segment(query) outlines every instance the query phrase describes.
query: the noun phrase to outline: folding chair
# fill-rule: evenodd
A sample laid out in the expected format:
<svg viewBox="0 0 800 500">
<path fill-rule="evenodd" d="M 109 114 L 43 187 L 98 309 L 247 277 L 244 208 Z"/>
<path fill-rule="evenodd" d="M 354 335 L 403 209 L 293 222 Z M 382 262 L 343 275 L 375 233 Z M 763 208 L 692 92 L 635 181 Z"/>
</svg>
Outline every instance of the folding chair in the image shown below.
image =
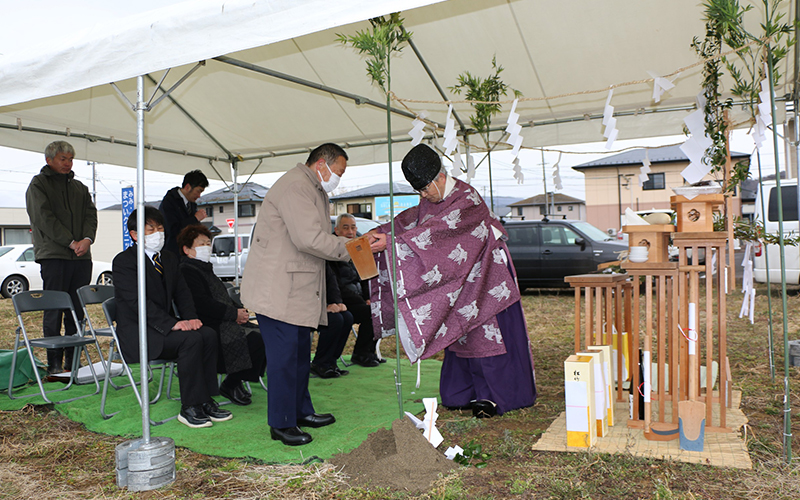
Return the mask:
<svg viewBox="0 0 800 500">
<path fill-rule="evenodd" d="M 105 370 L 111 370 L 113 344 L 112 333 L 110 327 L 95 328 L 91 320 L 87 306 L 95 304 L 101 304 L 108 299 L 114 297 L 114 287 L 110 285 L 86 285 L 78 288 L 77 293 L 84 316 L 82 323 L 82 331 L 85 335 L 88 330 L 97 340 L 97 337 L 107 337 L 112 340 L 109 346 L 107 360 L 103 358 L 102 351 L 98 341 L 97 348 L 100 353 L 100 358 Z M 129 385 L 118 386 L 111 380 L 111 386 L 116 390 L 126 387 Z"/>
<path fill-rule="evenodd" d="M 12 296 L 12 300 L 19 324 L 17 328 L 7 395 L 12 399 L 20 399 L 37 395 L 14 396 L 12 391 L 13 379 L 21 334 L 31 362 L 41 396 L 46 402 L 58 404 L 76 400 L 98 394 L 100 390 L 99 383 L 86 346 L 97 343 L 95 337 L 90 335 L 83 335 L 80 324 L 77 318 L 71 298 L 67 292 L 59 291 L 25 291 Z M 70 378 L 68 384 L 63 388 L 45 391 L 33 352 L 33 348 L 62 349 L 73 348 L 74 352 Z M 74 335 L 56 336 L 31 339 L 28 335 L 22 316 L 23 313 L 48 311 L 52 310 L 69 310 L 78 332 Z M 85 353 L 87 362 L 96 386 L 95 393 L 54 402 L 49 399 L 46 394 L 68 390 L 76 380 L 81 353 Z"/>
<path fill-rule="evenodd" d="M 142 406 L 142 398 L 131 370 L 124 358 L 123 353 L 117 348 L 119 341 L 114 324 L 116 321 L 116 302 L 113 296 L 102 303 L 103 310 L 112 336 L 112 340 L 111 347 L 109 351 L 109 359 L 113 359 L 115 351 L 117 353 L 123 365 L 123 369 L 129 380 L 134 392 L 140 407 Z M 148 366 L 149 370 L 155 367 L 161 367 L 161 372 L 157 395 L 149 402 L 152 404 L 156 403 L 160 398 L 162 391 L 167 368 L 170 374 L 167 387 L 167 399 L 178 400 L 181 398 L 174 398 L 170 397 L 172 385 L 175 365 L 174 361 L 161 359 L 148 361 Z M 116 412 L 109 414 L 105 414 L 105 406 L 110 378 L 110 370 L 106 370 L 101 399 L 101 416 L 105 419 L 110 418 L 120 412 Z M 151 425 L 159 425 L 178 417 L 176 415 L 159 421 L 154 421 L 150 418 Z"/>
</svg>

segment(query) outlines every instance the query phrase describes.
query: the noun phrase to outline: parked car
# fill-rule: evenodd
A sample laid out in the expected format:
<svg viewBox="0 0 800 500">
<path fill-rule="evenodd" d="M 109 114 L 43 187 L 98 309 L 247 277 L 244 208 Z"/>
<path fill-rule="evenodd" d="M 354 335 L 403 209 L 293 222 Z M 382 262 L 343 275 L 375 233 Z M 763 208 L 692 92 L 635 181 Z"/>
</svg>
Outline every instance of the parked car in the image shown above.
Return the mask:
<svg viewBox="0 0 800 500">
<path fill-rule="evenodd" d="M 213 267 L 213 271 L 216 276 L 222 279 L 234 279 L 235 256 L 237 251 L 240 253 L 239 258 L 239 277 L 244 269 L 249 251 L 249 247 L 250 235 L 239 235 L 238 242 L 238 246 L 234 234 L 216 235 L 212 241 L 212 247 L 210 261 Z"/>
<path fill-rule="evenodd" d="M 537 221 L 527 220 L 506 222 L 504 226 L 509 236 L 508 246 L 518 277 L 520 290 L 530 287 L 546 288 L 567 286 L 563 279 L 567 276 L 590 273 L 597 270 L 598 264 L 619 260 L 619 252 L 626 251 L 628 247 L 603 231 L 585 221 L 569 220 L 552 220 L 545 219 Z"/>
<path fill-rule="evenodd" d="M 9 298 L 22 291 L 42 289 L 43 284 L 40 272 L 40 266 L 34 259 L 34 250 L 31 244 L 0 246 L 0 274 L 3 278 L 0 287 L 0 292 L 4 298 Z M 108 262 L 94 261 L 93 265 L 91 283 L 113 285 L 112 264 Z"/>
<path fill-rule="evenodd" d="M 765 233 L 777 236 L 779 231 L 778 202 L 777 198 L 778 190 L 776 181 L 764 181 L 762 187 L 765 199 L 763 204 L 766 210 L 766 215 L 762 211 L 761 189 L 757 194 L 755 206 L 755 219 L 763 224 Z M 781 283 L 781 271 L 780 248 L 775 244 L 764 245 L 757 244 L 754 254 L 754 278 L 756 282 L 765 283 L 767 277 L 766 252 L 769 252 L 769 277 L 771 283 Z M 781 195 L 784 237 L 796 237 L 800 229 L 798 218 L 797 180 L 781 180 Z M 797 246 L 789 245 L 784 245 L 785 275 L 787 284 L 800 284 L 800 250 Z"/>
</svg>

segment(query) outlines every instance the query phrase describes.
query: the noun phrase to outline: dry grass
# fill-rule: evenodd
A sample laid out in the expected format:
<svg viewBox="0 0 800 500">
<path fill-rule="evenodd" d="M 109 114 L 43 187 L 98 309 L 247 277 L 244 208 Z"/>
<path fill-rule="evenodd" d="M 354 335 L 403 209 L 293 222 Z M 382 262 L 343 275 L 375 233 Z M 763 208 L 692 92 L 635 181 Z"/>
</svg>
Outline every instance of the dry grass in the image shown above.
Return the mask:
<svg viewBox="0 0 800 500">
<path fill-rule="evenodd" d="M 697 499 L 701 498 L 800 499 L 800 467 L 782 462 L 782 337 L 781 314 L 775 315 L 777 380 L 770 380 L 766 327 L 766 298 L 762 287 L 757 300 L 756 326 L 737 318 L 740 294 L 730 294 L 728 321 L 729 351 L 735 386 L 743 392 L 742 407 L 750 422 L 744 432 L 754 465 L 752 472 L 631 457 L 627 455 L 576 454 L 532 452 L 531 446 L 563 409 L 563 359 L 571 352 L 574 298 L 571 291 L 531 291 L 523 299 L 536 365 L 539 399 L 534 407 L 511 412 L 501 418 L 479 421 L 464 413 L 442 410 L 439 420 L 446 446 L 477 440 L 492 456 L 486 469 L 463 469 L 436 482 L 429 492 L 416 498 L 444 499 L 473 498 L 608 498 Z M 301 466 L 267 466 L 251 462 L 205 456 L 183 449 L 177 449 L 178 480 L 162 491 L 133 495 L 114 486 L 114 448 L 120 438 L 91 433 L 46 407 L 29 406 L 18 412 L 0 412 L 0 498 L 221 498 L 248 499 L 341 498 L 350 499 L 413 498 L 403 492 L 350 488 L 347 477 L 326 463 Z M 11 348 L 15 323 L 9 300 L 0 301 L 0 348 Z M 800 310 L 800 296 L 793 289 L 788 300 L 790 313 Z M 385 354 L 394 356 L 394 342 L 390 338 L 381 345 Z M 773 294 L 773 309 L 780 309 L 780 298 Z M 34 317 L 29 323 L 35 331 L 40 321 Z M 796 406 L 800 397 L 793 395 L 791 405 Z M 793 433 L 800 433 L 800 425 L 793 425 Z M 791 378 L 797 380 L 797 369 L 792 369 Z"/>
</svg>

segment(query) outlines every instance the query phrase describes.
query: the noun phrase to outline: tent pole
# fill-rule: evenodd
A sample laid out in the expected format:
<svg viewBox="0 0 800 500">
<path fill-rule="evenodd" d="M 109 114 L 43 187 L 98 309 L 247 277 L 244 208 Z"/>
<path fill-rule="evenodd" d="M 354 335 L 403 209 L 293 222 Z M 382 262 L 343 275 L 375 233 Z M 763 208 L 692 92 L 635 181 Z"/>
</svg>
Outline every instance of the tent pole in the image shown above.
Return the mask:
<svg viewBox="0 0 800 500">
<path fill-rule="evenodd" d="M 148 377 L 148 362 L 146 295 L 145 258 L 144 240 L 145 230 L 145 216 L 144 211 L 145 205 L 144 188 L 145 184 L 144 173 L 144 115 L 145 111 L 144 90 L 144 80 L 142 76 L 137 76 L 137 100 L 135 109 L 137 117 L 137 185 L 136 190 L 137 208 L 137 263 L 139 345 L 141 392 L 142 414 L 142 437 L 145 444 L 150 443 L 150 417 Z"/>
<path fill-rule="evenodd" d="M 239 231 L 239 186 L 237 178 L 238 176 L 238 161 L 234 158 L 231 163 L 233 182 L 234 206 L 234 240 L 235 244 L 234 249 L 234 281 L 236 286 L 240 285 L 239 278 L 240 248 Z"/>
<path fill-rule="evenodd" d="M 382 109 L 409 118 L 414 119 L 418 117 L 414 114 L 391 106 L 391 94 L 387 95 L 386 104 L 381 103 L 362 96 L 321 84 L 276 71 L 260 66 L 242 61 L 226 56 L 220 56 L 213 59 L 217 61 L 283 80 L 303 86 L 329 93 L 352 100 L 358 105 L 365 104 Z M 444 124 L 433 122 L 442 129 L 446 128 Z"/>
</svg>

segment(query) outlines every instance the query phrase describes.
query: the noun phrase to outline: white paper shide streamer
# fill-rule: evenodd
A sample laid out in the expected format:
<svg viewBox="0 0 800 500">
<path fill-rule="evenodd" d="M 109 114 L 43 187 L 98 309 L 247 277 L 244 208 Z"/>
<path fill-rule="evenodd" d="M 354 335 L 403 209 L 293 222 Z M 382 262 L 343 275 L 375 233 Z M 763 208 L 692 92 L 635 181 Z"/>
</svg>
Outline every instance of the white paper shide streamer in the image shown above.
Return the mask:
<svg viewBox="0 0 800 500">
<path fill-rule="evenodd" d="M 453 161 L 451 171 L 451 177 L 456 178 L 462 174 L 464 168 L 458 148 L 456 148 L 453 155 Z"/>
<path fill-rule="evenodd" d="M 609 90 L 608 97 L 604 108 L 603 119 L 603 124 L 605 127 L 604 136 L 607 140 L 605 147 L 608 151 L 612 148 L 614 141 L 617 139 L 618 133 L 616 126 L 617 119 L 613 117 L 614 107 L 610 105 L 613 94 L 613 88 Z"/>
<path fill-rule="evenodd" d="M 640 167 L 640 173 L 638 177 L 639 185 L 642 188 L 643 184 L 649 180 L 649 175 L 648 175 L 651 171 L 650 167 L 651 163 L 649 159 L 649 149 L 645 149 L 645 157 L 642 163 L 643 167 Z"/>
<path fill-rule="evenodd" d="M 456 128 L 455 127 L 455 121 L 453 117 L 453 107 L 451 103 L 448 109 L 448 112 L 445 124 L 445 129 L 443 137 L 443 147 L 445 151 L 445 155 L 448 156 L 456 149 L 458 144 Z"/>
<path fill-rule="evenodd" d="M 652 78 L 654 78 L 653 99 L 656 103 L 660 102 L 661 97 L 665 92 L 670 90 L 675 87 L 673 82 L 680 74 L 675 75 L 672 80 L 662 77 L 653 71 L 646 71 Z"/>
<path fill-rule="evenodd" d="M 422 110 L 412 122 L 412 129 L 407 133 L 412 139 L 411 145 L 412 147 L 420 144 L 424 136 L 424 129 L 425 125 L 424 119 L 427 118 L 427 112 Z"/>
<path fill-rule="evenodd" d="M 516 180 L 518 184 L 523 184 L 524 180 L 524 176 L 521 171 L 521 167 L 519 161 L 519 154 L 523 139 L 520 133 L 522 129 L 518 122 L 520 115 L 515 111 L 518 103 L 518 99 L 514 99 L 507 121 L 507 126 L 505 130 L 508 134 L 505 142 L 512 146 L 512 154 L 515 156 L 512 162 L 513 166 L 513 176 Z"/>
<path fill-rule="evenodd" d="M 766 78 L 760 82 L 759 103 L 757 109 L 757 117 L 756 122 L 750 130 L 750 134 L 759 152 L 766 138 L 766 131 L 771 125 L 772 120 L 771 109 L 771 103 L 769 87 L 769 80 Z M 765 66 L 765 74 L 768 74 L 767 69 Z"/>
<path fill-rule="evenodd" d="M 751 253 L 754 246 L 754 242 L 746 242 L 745 251 L 742 266 L 744 269 L 742 281 L 743 285 L 742 294 L 743 292 L 743 299 L 740 311 L 739 319 L 747 315 L 750 322 L 754 324 L 754 305 L 756 293 L 753 281 L 753 263 L 751 259 Z"/>
<path fill-rule="evenodd" d="M 560 174 L 560 169 L 559 164 L 563 154 L 559 151 L 559 156 L 556 162 L 553 167 L 552 179 L 556 190 L 561 191 L 563 188 L 562 180 Z"/>
<path fill-rule="evenodd" d="M 707 136 L 705 130 L 705 118 L 703 110 L 705 106 L 706 101 L 702 93 L 697 96 L 697 110 L 686 117 L 684 122 L 691 135 L 680 148 L 690 161 L 690 164 L 680 173 L 689 184 L 695 184 L 701 181 L 703 177 L 710 172 L 712 165 L 703 163 L 703 158 L 707 150 L 714 142 Z"/>
</svg>

